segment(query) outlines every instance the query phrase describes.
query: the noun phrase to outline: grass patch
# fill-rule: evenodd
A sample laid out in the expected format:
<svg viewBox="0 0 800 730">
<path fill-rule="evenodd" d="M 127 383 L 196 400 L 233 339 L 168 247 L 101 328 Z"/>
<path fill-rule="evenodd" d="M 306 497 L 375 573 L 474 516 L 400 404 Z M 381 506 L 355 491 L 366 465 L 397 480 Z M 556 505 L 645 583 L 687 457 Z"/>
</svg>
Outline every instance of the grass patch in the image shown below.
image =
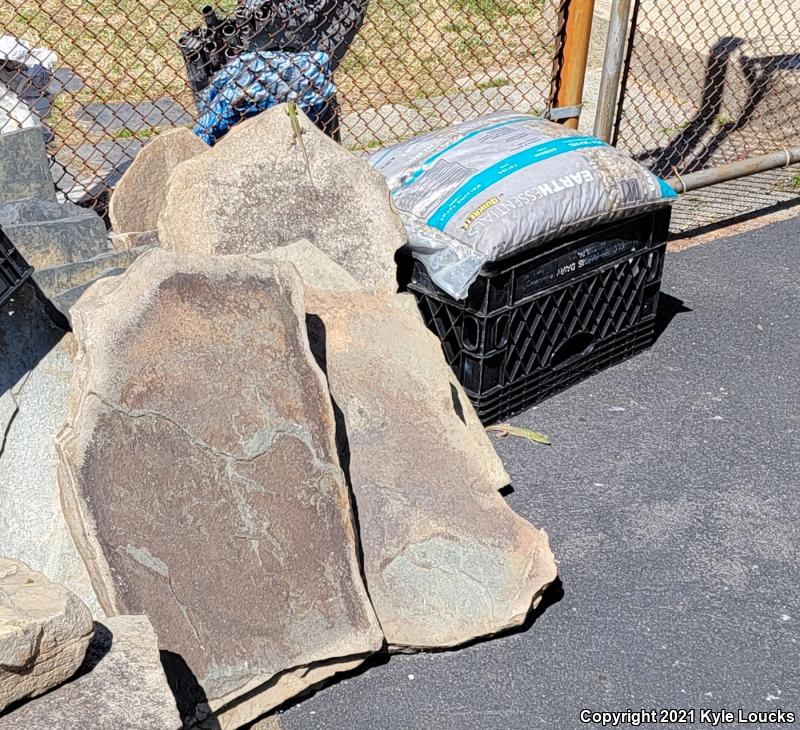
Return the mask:
<svg viewBox="0 0 800 730">
<path fill-rule="evenodd" d="M 506 86 L 510 83 L 508 79 L 504 77 L 499 77 L 497 78 L 477 83 L 475 87 L 479 90 L 485 90 L 494 88 L 498 88 Z"/>
<path fill-rule="evenodd" d="M 467 14 L 473 16 L 478 16 L 490 21 L 494 21 L 499 17 L 510 18 L 522 13 L 521 7 L 515 3 L 504 0 L 453 0 L 454 4 L 458 9 Z"/>
<path fill-rule="evenodd" d="M 531 67 L 543 58 L 542 69 L 551 66 L 547 46 L 552 40 L 553 17 L 543 13 L 545 0 L 371 0 L 366 20 L 334 78 L 344 113 L 444 95 L 464 88 L 470 77 L 485 78 L 508 68 Z M 155 101 L 162 98 L 174 99 L 193 114 L 194 106 L 177 40 L 180 33 L 201 23 L 199 0 L 0 0 L 0 31 L 55 50 L 59 67 L 69 68 L 84 81 L 84 89 L 59 95 L 48 123 L 58 136 L 57 145 L 77 146 L 87 141 L 99 141 L 104 138 L 146 138 L 154 133 L 148 130 L 94 136 L 77 124 L 77 113 L 90 103 Z M 478 83 L 479 90 L 508 84 L 506 77 Z M 235 8 L 238 0 L 223 0 L 215 5 L 226 14 Z"/>
<path fill-rule="evenodd" d="M 113 139 L 148 139 L 158 134 L 160 130 L 147 128 L 134 131 L 128 129 L 124 129 L 109 133 Z"/>
</svg>

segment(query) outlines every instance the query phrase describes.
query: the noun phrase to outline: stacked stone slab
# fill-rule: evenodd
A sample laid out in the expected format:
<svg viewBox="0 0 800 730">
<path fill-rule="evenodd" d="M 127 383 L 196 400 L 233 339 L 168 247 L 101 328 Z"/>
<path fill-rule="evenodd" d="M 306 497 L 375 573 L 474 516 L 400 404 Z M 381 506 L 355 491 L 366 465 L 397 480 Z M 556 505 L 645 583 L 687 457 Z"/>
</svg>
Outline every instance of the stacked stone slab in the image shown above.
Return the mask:
<svg viewBox="0 0 800 730">
<path fill-rule="evenodd" d="M 513 513 L 498 492 L 509 480 L 471 405 L 444 358 L 437 338 L 425 327 L 411 295 L 388 295 L 359 290 L 351 278 L 330 260 L 300 243 L 280 250 L 280 257 L 291 260 L 306 281 L 306 305 L 312 349 L 325 370 L 334 407 L 341 413 L 340 448 L 358 512 L 364 572 L 370 596 L 390 648 L 402 649 L 451 647 L 520 625 L 558 574 L 546 534 Z"/>
<path fill-rule="evenodd" d="M 50 174 L 48 157 L 40 127 L 30 127 L 0 134 L 0 204 L 19 200 L 34 199 L 56 202 L 54 186 Z"/>
<path fill-rule="evenodd" d="M 68 203 L 58 204 L 49 168 L 49 162 L 40 126 L 0 134 L 0 227 L 29 264 L 35 268 L 33 278 L 47 297 L 67 316 L 71 305 L 92 281 L 123 269 L 140 253 L 141 249 L 118 253 L 111 250 L 103 220 L 93 211 Z"/>
<path fill-rule="evenodd" d="M 93 624 L 89 610 L 74 594 L 19 562 L 0 557 L 0 712 L 22 699 L 38 696 L 63 682 L 73 675 L 82 663 L 93 634 Z"/>
<path fill-rule="evenodd" d="M 23 704 L 0 719 L 0 726 L 6 730 L 179 730 L 182 722 L 160 661 L 157 640 L 151 625 L 146 616 L 119 616 L 105 619 L 103 624 L 97 624 L 84 661 L 73 680 L 60 686 L 37 700 Z"/>
<path fill-rule="evenodd" d="M 360 578 L 349 494 L 337 459 L 334 417 L 322 374 L 308 351 L 302 285 L 294 271 L 246 257 L 217 258 L 177 255 L 156 249 L 140 258 L 123 276 L 98 282 L 74 308 L 73 319 L 79 348 L 73 387 L 75 399 L 60 445 L 62 464 L 60 479 L 65 514 L 105 612 L 147 614 L 153 622 L 162 649 L 180 656 L 200 684 L 209 707 L 223 728 L 241 726 L 300 691 L 343 668 L 351 668 L 381 646 L 384 639 Z"/>
<path fill-rule="evenodd" d="M 395 252 L 407 241 L 402 221 L 391 206 L 388 190 L 381 174 L 318 130 L 304 115 L 300 114 L 303 147 L 293 140 L 293 131 L 285 105 L 278 105 L 238 125 L 213 148 L 178 165 L 170 176 L 159 224 L 159 237 L 163 246 L 173 251 L 221 255 L 259 253 L 284 246 L 304 237 L 370 289 L 396 290 Z"/>
</svg>

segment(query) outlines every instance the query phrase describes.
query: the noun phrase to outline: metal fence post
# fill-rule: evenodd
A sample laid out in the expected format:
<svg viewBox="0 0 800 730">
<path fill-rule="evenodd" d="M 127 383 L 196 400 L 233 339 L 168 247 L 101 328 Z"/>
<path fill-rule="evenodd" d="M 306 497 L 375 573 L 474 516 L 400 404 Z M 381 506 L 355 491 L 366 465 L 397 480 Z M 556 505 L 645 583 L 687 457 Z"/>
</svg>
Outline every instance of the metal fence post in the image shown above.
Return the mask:
<svg viewBox="0 0 800 730">
<path fill-rule="evenodd" d="M 565 18 L 561 63 L 558 75 L 554 101 L 556 108 L 574 110 L 568 113 L 554 114 L 553 118 L 563 122 L 566 127 L 577 130 L 579 121 L 592 25 L 595 0 L 564 0 L 562 7 Z"/>
<path fill-rule="evenodd" d="M 600 86 L 593 135 L 610 142 L 616 113 L 616 107 L 626 49 L 626 41 L 629 25 L 632 0 L 613 0 L 610 17 Z"/>
</svg>

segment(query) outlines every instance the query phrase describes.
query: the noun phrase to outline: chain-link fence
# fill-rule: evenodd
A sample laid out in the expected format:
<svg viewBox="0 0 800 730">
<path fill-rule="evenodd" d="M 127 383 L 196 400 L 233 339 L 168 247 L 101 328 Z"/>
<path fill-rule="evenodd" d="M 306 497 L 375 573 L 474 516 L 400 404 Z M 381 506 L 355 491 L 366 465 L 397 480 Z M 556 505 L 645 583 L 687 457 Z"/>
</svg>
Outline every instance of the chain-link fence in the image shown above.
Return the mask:
<svg viewBox="0 0 800 730">
<path fill-rule="evenodd" d="M 56 184 L 74 199 L 90 202 L 102 197 L 115 182 L 144 143 L 162 128 L 196 123 L 203 93 L 215 72 L 250 51 L 326 51 L 331 58 L 337 94 L 326 113 L 328 130 L 352 150 L 366 150 L 495 109 L 510 107 L 524 111 L 543 112 L 550 88 L 558 5 L 556 0 L 255 0 L 222 0 L 212 14 L 190 0 L 0 0 L 0 73 L 0 129 L 9 130 L 39 117 L 48 131 Z"/>
<path fill-rule="evenodd" d="M 662 176 L 673 177 L 797 145 L 800 138 L 800 37 L 798 31 L 800 0 L 690 0 L 680 3 L 661 0 L 636 0 L 633 7 L 632 28 L 616 131 L 617 144 Z"/>
</svg>

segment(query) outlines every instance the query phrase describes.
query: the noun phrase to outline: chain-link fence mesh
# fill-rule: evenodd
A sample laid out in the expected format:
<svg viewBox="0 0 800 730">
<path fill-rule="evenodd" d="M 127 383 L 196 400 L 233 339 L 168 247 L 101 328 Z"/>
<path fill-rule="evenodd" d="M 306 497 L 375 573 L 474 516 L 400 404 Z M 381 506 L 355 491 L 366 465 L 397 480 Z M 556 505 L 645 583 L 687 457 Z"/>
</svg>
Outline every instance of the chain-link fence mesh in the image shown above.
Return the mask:
<svg viewBox="0 0 800 730">
<path fill-rule="evenodd" d="M 41 119 L 48 131 L 57 185 L 74 199 L 90 202 L 104 196 L 148 138 L 165 128 L 197 122 L 198 103 L 214 72 L 249 50 L 324 50 L 332 57 L 337 93 L 323 116 L 326 129 L 353 150 L 366 150 L 496 109 L 511 107 L 524 111 L 543 112 L 549 92 L 558 4 L 555 0 L 255 0 L 221 0 L 205 24 L 201 4 L 186 0 L 0 0 L 0 71 L 0 132 Z"/>
<path fill-rule="evenodd" d="M 662 176 L 672 177 L 796 145 L 800 139 L 800 37 L 797 32 L 800 15 L 800 0 L 690 0 L 680 3 L 661 0 L 638 0 L 634 3 L 632 40 L 617 131 L 617 144 Z"/>
</svg>

